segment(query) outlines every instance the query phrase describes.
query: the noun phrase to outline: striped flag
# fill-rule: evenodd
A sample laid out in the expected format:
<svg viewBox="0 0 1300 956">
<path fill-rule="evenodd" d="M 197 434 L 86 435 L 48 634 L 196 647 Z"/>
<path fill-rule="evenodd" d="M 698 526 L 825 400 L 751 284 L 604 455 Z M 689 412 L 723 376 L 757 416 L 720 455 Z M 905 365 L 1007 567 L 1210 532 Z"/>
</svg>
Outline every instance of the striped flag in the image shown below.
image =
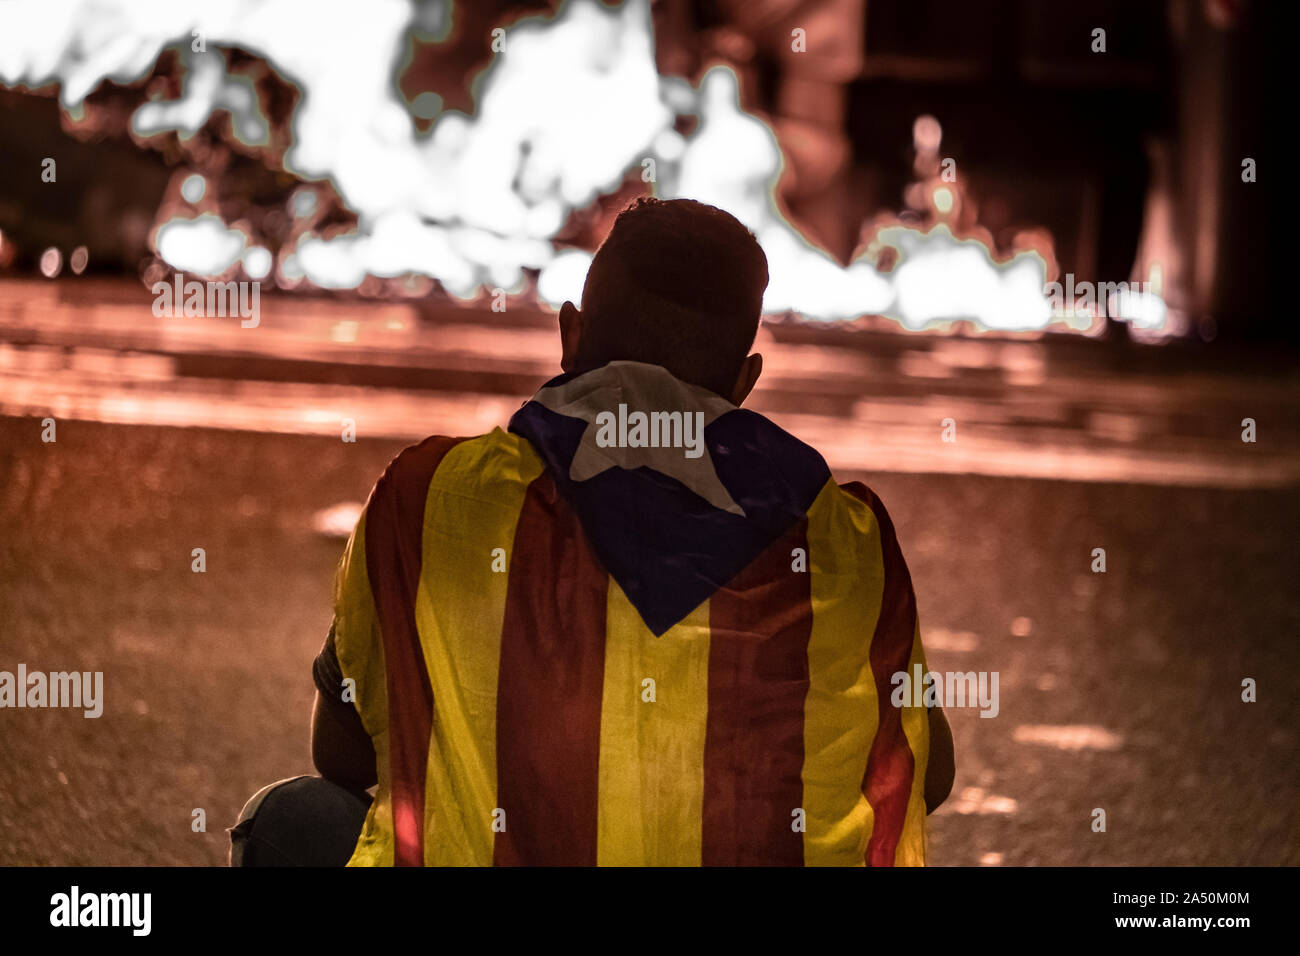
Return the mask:
<svg viewBox="0 0 1300 956">
<path fill-rule="evenodd" d="M 357 865 L 922 865 L 929 722 L 924 708 L 891 705 L 892 675 L 924 662 L 911 583 L 888 514 L 862 484 L 836 485 L 820 455 L 762 417 L 673 378 L 659 367 L 620 362 L 548 383 L 502 429 L 471 439 L 433 437 L 399 454 L 378 482 L 348 544 L 337 581 L 335 639 L 342 672 L 357 682 L 357 708 L 376 748 L 378 792 L 351 862 Z"/>
</svg>

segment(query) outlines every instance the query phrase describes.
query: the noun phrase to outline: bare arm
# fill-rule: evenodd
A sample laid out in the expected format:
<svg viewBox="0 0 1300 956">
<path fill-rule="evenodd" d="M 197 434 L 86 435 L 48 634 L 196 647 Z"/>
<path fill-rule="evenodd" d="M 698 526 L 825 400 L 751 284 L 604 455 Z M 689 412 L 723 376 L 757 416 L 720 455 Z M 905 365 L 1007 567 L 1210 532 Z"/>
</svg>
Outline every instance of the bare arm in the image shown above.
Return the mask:
<svg viewBox="0 0 1300 956">
<path fill-rule="evenodd" d="M 326 779 L 353 790 L 364 790 L 377 783 L 376 758 L 372 743 L 354 707 L 337 696 L 321 694 L 318 688 L 315 699 L 312 719 L 311 748 L 313 762 L 318 772 Z"/>
<path fill-rule="evenodd" d="M 932 812 L 946 800 L 952 789 L 955 773 L 954 745 L 949 725 L 942 709 L 936 706 L 929 711 L 930 749 L 926 775 L 924 792 L 927 814 Z"/>
</svg>

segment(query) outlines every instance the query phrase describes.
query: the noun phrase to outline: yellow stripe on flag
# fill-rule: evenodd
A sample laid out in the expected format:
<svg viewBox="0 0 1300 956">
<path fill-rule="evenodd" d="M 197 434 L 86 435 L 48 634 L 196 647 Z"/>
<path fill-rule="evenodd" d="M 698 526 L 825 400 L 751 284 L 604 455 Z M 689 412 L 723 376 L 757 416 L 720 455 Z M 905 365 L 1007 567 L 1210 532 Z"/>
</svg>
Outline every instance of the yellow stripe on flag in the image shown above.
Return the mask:
<svg viewBox="0 0 1300 956">
<path fill-rule="evenodd" d="M 804 837 L 805 865 L 862 865 L 873 822 L 873 812 L 861 790 L 869 753 L 878 726 L 877 697 L 869 658 L 870 644 L 880 612 L 884 573 L 879 524 L 868 506 L 828 481 L 808 512 L 808 558 L 812 589 L 813 625 L 808 647 L 810 685 L 805 703 L 803 797 L 807 828 Z"/>
<path fill-rule="evenodd" d="M 914 761 L 914 772 L 903 831 L 895 851 L 895 866 L 925 866 L 925 822 L 926 812 L 924 792 L 929 750 L 929 727 L 928 712 L 925 707 L 914 707 L 909 698 L 902 710 L 902 724 Z M 918 624 L 913 640 L 908 672 L 915 675 L 919 664 L 921 674 L 925 675 L 927 668 Z"/>
<path fill-rule="evenodd" d="M 365 516 L 363 512 L 348 542 L 335 582 L 335 614 L 334 639 L 341 670 L 356 681 L 355 706 L 375 748 L 377 763 L 377 790 L 357 844 L 348 866 L 392 866 L 394 861 L 394 848 L 389 774 L 387 693 L 383 643 L 379 634 L 373 597 L 370 590 L 366 560 L 365 535 Z"/>
<path fill-rule="evenodd" d="M 528 485 L 542 472 L 543 464 L 527 442 L 498 428 L 485 436 L 460 443 L 448 451 L 431 481 L 426 505 L 421 574 L 415 612 L 433 695 L 434 713 L 426 791 L 425 863 L 429 865 L 491 865 L 493 861 L 493 812 L 497 805 L 496 718 L 501 635 L 509 574 L 493 570 L 494 549 L 503 549 L 507 568 L 513 549 L 515 530 Z M 460 489 L 474 487 L 475 497 L 466 497 Z"/>
<path fill-rule="evenodd" d="M 656 639 L 614 579 L 610 580 L 607 601 L 607 625 L 600 739 L 597 856 L 599 865 L 654 866 L 697 866 L 701 863 L 704 783 L 703 776 L 708 687 L 709 625 L 707 600 L 667 632 Z M 644 681 L 653 680 L 654 701 L 649 703 L 650 688 Z"/>
</svg>

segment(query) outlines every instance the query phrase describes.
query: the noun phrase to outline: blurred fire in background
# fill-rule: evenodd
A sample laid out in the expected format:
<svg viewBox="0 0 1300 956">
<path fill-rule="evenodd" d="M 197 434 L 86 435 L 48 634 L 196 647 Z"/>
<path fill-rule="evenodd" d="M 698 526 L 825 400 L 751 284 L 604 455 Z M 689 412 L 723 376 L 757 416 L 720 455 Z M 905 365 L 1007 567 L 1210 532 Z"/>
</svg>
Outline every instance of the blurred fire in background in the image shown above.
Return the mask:
<svg viewBox="0 0 1300 956">
<path fill-rule="evenodd" d="M 1297 325 L 1271 304 L 1269 202 L 1253 171 L 1272 134 L 1261 103 L 1269 26 L 1261 6 L 1223 0 L 1127 4 L 1097 0 L 1054 11 L 1023 1 L 671 0 L 452 3 L 443 0 L 320 3 L 21 3 L 0 6 L 0 261 L 7 367 L 37 372 L 0 390 L 0 409 L 101 419 L 319 432 L 338 417 L 330 396 L 302 391 L 273 399 L 291 414 L 245 413 L 260 391 L 212 394 L 212 379 L 390 386 L 426 402 L 419 412 L 395 417 L 390 403 L 369 414 L 371 433 L 407 437 L 459 426 L 467 400 L 492 424 L 554 366 L 553 308 L 579 296 L 590 256 L 620 208 L 637 195 L 695 198 L 727 209 L 754 230 L 770 260 L 764 339 L 780 350 L 756 401 L 823 442 L 836 467 L 1055 475 L 1066 458 L 1078 477 L 1277 482 L 1296 472 L 1276 457 L 1208 464 L 1201 426 L 1170 428 L 1169 410 L 1139 377 L 1107 388 L 1116 409 L 1067 407 L 1116 369 L 1157 374 L 1159 387 L 1251 359 L 1220 350 L 1224 343 L 1262 341 L 1294 347 Z M 267 323 L 258 331 L 175 304 L 176 320 L 138 308 L 182 281 L 256 282 Z M 974 442 L 959 455 L 893 428 L 948 391 L 963 403 Z M 120 354 L 81 359 L 104 370 L 90 387 L 66 352 L 107 346 Z M 843 420 L 881 428 L 867 454 Z M 1048 427 L 1065 441 L 1019 441 L 1023 424 Z M 1128 348 L 1134 341 L 1165 345 L 1162 358 Z M 1083 352 L 1067 343 L 1076 336 L 1109 343 Z M 1240 394 L 1252 409 L 1277 397 Z"/>
<path fill-rule="evenodd" d="M 819 449 L 843 480 L 865 477 L 890 505 L 912 569 L 932 665 L 1000 669 L 1005 703 L 998 722 L 955 715 L 959 785 L 932 827 L 940 863 L 1296 862 L 1295 779 L 1300 672 L 1294 651 L 1300 462 L 1299 325 L 1282 306 L 1281 162 L 1267 88 L 1285 42 L 1272 5 L 1244 0 L 963 0 L 474 0 L 241 0 L 16 0 L 0 4 L 0 660 L 108 666 L 110 706 L 94 737 L 37 712 L 0 767 L 0 862 L 218 862 L 221 833 L 174 839 L 158 828 L 151 806 L 208 806 L 228 820 L 255 787 L 307 767 L 301 743 L 312 693 L 306 667 L 328 624 L 328 577 L 368 486 L 401 445 L 433 433 L 474 435 L 501 424 L 559 365 L 554 309 L 579 296 L 589 259 L 620 209 L 638 195 L 695 198 L 727 209 L 755 232 L 771 263 L 759 346 L 767 361 L 751 405 Z M 259 320 L 157 310 L 176 278 L 259 284 Z M 1284 702 L 1242 730 L 1237 682 L 1268 673 Z M 1098 803 L 1116 808 L 1126 842 L 1097 840 L 1085 817 Z M 1167 812 L 1175 804 L 1214 814 L 1214 826 Z M 1110 573 L 1087 571 L 1096 546 L 1110 551 Z M 206 546 L 210 571 L 190 574 L 189 552 Z M 40 442 L 46 419 L 58 421 L 58 443 Z"/>
<path fill-rule="evenodd" d="M 286 0 L 234 4 L 22 2 L 0 10 L 0 69 L 6 117 L 5 263 L 19 275 L 82 247 L 92 272 L 138 271 L 149 286 L 172 268 L 193 275 L 271 281 L 278 289 L 355 290 L 363 296 L 473 299 L 491 289 L 552 305 L 579 295 L 589 256 L 618 207 L 637 194 L 692 197 L 730 210 L 757 234 L 773 265 L 766 312 L 838 320 L 884 315 L 908 328 L 1103 330 L 1106 313 L 1144 333 L 1183 334 L 1242 319 L 1259 303 L 1236 288 L 1222 236 L 1260 225 L 1258 210 L 1234 194 L 1235 219 L 1222 214 L 1246 142 L 1227 142 L 1212 126 L 1251 136 L 1241 109 L 1260 89 L 1200 99 L 1207 52 L 1246 79 L 1241 59 L 1263 27 L 1233 3 L 1082 4 L 1050 13 L 1039 4 L 990 0 L 966 4 L 875 2 L 865 0 L 737 2 L 492 2 L 454 7 L 448 0 L 303 5 Z M 1144 291 L 1078 310 L 1053 310 L 1043 288 L 1069 274 L 1089 282 L 1140 283 Z M 31 171 L 53 152 L 62 172 L 58 191 L 27 188 Z M 1112 24 L 1098 46 L 1097 24 Z"/>
</svg>

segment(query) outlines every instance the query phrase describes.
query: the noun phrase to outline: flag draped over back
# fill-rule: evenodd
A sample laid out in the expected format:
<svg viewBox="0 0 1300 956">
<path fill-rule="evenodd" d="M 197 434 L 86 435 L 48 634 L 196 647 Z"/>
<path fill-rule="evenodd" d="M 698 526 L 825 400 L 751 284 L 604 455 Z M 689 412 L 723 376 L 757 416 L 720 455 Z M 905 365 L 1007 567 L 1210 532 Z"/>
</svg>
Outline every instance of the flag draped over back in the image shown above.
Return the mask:
<svg viewBox="0 0 1300 956">
<path fill-rule="evenodd" d="M 765 419 L 645 364 L 618 362 L 548 383 L 501 429 L 473 439 L 432 438 L 399 454 L 378 482 L 345 552 L 337 585 L 335 639 L 342 672 L 356 681 L 356 706 L 377 750 L 379 787 L 352 864 L 565 865 L 923 864 L 928 724 L 924 708 L 891 705 L 892 676 L 924 662 L 911 583 L 887 513 L 862 484 L 836 485 L 819 454 Z"/>
</svg>

